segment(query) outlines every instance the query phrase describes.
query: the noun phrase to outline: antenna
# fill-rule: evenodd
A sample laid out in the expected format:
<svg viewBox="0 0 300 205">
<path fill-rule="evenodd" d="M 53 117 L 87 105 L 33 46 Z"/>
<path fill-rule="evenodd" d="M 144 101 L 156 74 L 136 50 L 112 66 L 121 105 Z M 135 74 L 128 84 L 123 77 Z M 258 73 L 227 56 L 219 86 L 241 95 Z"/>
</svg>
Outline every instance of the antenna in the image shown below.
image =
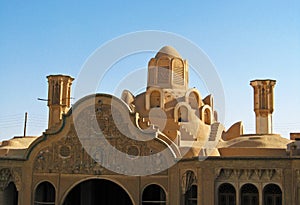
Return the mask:
<svg viewBox="0 0 300 205">
<path fill-rule="evenodd" d="M 49 101 L 49 99 L 37 98 L 37 100 L 44 101 Z"/>
<path fill-rule="evenodd" d="M 37 98 L 37 100 L 42 101 L 51 101 L 49 99 L 39 98 Z M 73 97 L 69 97 L 71 98 L 61 98 L 64 99 L 76 99 Z"/>
<path fill-rule="evenodd" d="M 26 133 L 27 123 L 27 116 L 28 116 L 27 112 L 25 112 L 25 116 L 24 125 L 24 137 L 26 137 Z"/>
</svg>

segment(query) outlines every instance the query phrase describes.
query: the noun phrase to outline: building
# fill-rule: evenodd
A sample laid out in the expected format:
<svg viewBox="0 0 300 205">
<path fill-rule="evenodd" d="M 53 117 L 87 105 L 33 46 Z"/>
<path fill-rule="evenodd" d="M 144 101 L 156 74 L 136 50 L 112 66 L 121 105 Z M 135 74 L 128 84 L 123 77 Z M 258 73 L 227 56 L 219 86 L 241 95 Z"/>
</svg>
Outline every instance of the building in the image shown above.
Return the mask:
<svg viewBox="0 0 300 205">
<path fill-rule="evenodd" d="M 250 83 L 254 90 L 254 109 L 256 116 L 256 134 L 244 134 L 242 122 L 238 122 L 227 129 L 218 121 L 217 112 L 214 108 L 213 96 L 203 97 L 197 89 L 188 87 L 188 64 L 173 47 L 165 46 L 149 61 L 147 85 L 146 91 L 136 96 L 124 89 L 121 99 L 107 94 L 98 94 L 87 96 L 80 100 L 70 107 L 71 86 L 73 78 L 63 75 L 51 75 L 47 77 L 49 88 L 48 92 L 49 122 L 48 128 L 40 137 L 18 137 L 2 142 L 0 149 L 0 205 L 92 205 L 96 204 L 123 205 L 155 204 L 168 205 L 263 205 L 300 204 L 300 148 L 299 133 L 291 134 L 291 141 L 272 132 L 272 118 L 275 80 L 255 80 Z"/>
</svg>

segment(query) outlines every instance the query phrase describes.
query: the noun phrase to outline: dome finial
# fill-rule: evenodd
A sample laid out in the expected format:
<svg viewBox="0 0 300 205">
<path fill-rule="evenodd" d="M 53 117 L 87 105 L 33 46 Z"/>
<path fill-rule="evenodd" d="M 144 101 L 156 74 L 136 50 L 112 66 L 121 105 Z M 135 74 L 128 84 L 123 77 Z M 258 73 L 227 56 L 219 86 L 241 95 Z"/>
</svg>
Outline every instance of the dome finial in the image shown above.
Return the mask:
<svg viewBox="0 0 300 205">
<path fill-rule="evenodd" d="M 155 58 L 158 58 L 162 56 L 167 56 L 179 58 L 182 58 L 176 49 L 171 46 L 165 46 L 161 48 L 156 55 Z"/>
</svg>

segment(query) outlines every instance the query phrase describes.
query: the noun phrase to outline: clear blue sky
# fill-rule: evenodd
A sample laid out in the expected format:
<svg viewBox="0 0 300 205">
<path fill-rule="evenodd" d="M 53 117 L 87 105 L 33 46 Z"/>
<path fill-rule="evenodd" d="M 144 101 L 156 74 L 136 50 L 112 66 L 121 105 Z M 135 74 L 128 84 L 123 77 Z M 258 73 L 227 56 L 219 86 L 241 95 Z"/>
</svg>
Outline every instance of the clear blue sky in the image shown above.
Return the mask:
<svg viewBox="0 0 300 205">
<path fill-rule="evenodd" d="M 280 133 L 285 137 L 289 137 L 289 132 L 300 132 L 300 4 L 298 0 L 290 1 L 267 0 L 263 1 L 125 1 L 105 1 L 82 2 L 73 1 L 0 1 L 0 92 L 1 98 L 0 105 L 0 140 L 10 138 L 15 135 L 22 135 L 24 113 L 29 112 L 28 135 L 40 135 L 47 125 L 48 110 L 45 102 L 37 101 L 38 97 L 47 98 L 47 75 L 60 73 L 70 75 L 76 78 L 84 62 L 91 53 L 105 42 L 125 33 L 143 30 L 161 30 L 175 33 L 188 38 L 204 50 L 214 63 L 222 81 L 226 96 L 226 119 L 225 124 L 227 128 L 236 121 L 243 120 L 247 132 L 254 132 L 253 92 L 248 81 L 258 78 L 271 78 L 277 80 L 275 101 L 274 124 L 275 132 Z M 146 66 L 149 59 L 145 58 L 142 66 Z"/>
</svg>

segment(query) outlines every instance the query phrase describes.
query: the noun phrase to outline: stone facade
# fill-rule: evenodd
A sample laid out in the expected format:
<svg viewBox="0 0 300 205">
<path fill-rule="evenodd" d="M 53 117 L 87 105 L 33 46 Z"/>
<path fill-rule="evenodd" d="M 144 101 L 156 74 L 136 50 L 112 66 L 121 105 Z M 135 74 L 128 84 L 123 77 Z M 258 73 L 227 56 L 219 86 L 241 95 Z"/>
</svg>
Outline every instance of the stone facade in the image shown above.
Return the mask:
<svg viewBox="0 0 300 205">
<path fill-rule="evenodd" d="M 147 87 L 145 92 L 135 96 L 126 89 L 120 99 L 107 94 L 98 94 L 85 97 L 77 102 L 70 109 L 70 88 L 73 78 L 62 75 L 48 75 L 49 87 L 49 127 L 40 137 L 18 137 L 2 142 L 0 149 L 0 204 L 11 205 L 58 205 L 131 204 L 135 205 L 144 204 L 184 205 L 193 204 L 203 205 L 264 204 L 268 205 L 291 204 L 300 204 L 300 145 L 295 136 L 293 141 L 272 133 L 271 115 L 273 111 L 273 90 L 275 82 L 271 80 L 252 81 L 251 84 L 254 88 L 255 111 L 257 119 L 257 133 L 244 135 L 242 122 L 237 122 L 228 129 L 218 122 L 217 112 L 214 108 L 212 95 L 203 98 L 197 89 L 188 87 L 188 64 L 173 47 L 163 47 L 149 62 Z"/>
</svg>

